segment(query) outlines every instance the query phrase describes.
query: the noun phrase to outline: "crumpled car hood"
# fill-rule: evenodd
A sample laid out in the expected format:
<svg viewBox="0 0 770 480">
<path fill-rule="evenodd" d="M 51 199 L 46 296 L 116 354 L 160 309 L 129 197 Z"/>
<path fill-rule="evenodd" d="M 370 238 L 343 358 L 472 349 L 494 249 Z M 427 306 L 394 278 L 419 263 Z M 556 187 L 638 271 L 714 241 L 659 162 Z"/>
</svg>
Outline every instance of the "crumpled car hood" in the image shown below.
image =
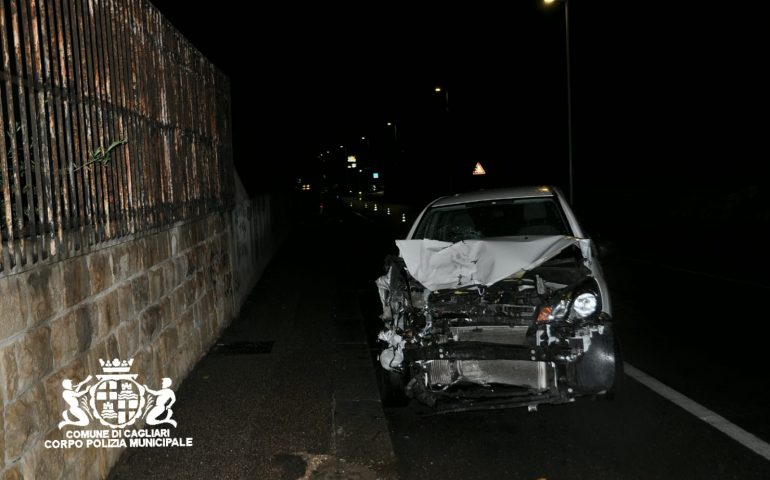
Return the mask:
<svg viewBox="0 0 770 480">
<path fill-rule="evenodd" d="M 586 259 L 590 258 L 585 240 L 569 236 L 537 236 L 494 238 L 483 240 L 466 240 L 454 243 L 426 239 L 414 240 L 395 240 L 410 274 L 426 288 L 432 291 L 474 285 L 491 285 L 512 275 L 533 269 L 552 258 L 571 245 L 579 245 Z"/>
</svg>

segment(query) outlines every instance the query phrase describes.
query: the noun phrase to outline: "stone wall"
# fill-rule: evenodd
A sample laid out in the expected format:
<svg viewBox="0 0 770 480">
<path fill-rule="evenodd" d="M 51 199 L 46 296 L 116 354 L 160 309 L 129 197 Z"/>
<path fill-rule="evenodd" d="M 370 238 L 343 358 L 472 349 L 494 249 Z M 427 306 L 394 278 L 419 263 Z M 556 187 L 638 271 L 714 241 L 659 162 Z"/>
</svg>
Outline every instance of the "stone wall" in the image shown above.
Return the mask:
<svg viewBox="0 0 770 480">
<path fill-rule="evenodd" d="M 140 373 L 144 383 L 159 387 L 162 377 L 172 377 L 175 389 L 231 320 L 240 303 L 232 288 L 232 267 L 241 263 L 238 258 L 231 258 L 233 212 L 221 212 L 145 236 L 111 244 L 91 253 L 52 264 L 44 264 L 25 272 L 0 278 L 0 452 L 0 479 L 104 478 L 122 453 L 120 449 L 44 449 L 43 440 L 64 438 L 57 426 L 65 406 L 62 397 L 62 379 L 79 381 L 91 374 L 100 373 L 99 359 L 135 358 L 132 373 Z M 257 256 L 263 263 L 272 251 L 251 248 L 250 265 Z M 272 233 L 269 222 L 263 234 Z"/>
<path fill-rule="evenodd" d="M 236 306 L 241 306 L 264 270 L 275 249 L 282 239 L 286 229 L 286 221 L 288 214 L 286 202 L 280 197 L 264 195 L 248 201 L 239 203 L 232 212 L 232 221 L 233 229 L 231 250 L 236 261 L 233 266 L 233 301 Z"/>
</svg>

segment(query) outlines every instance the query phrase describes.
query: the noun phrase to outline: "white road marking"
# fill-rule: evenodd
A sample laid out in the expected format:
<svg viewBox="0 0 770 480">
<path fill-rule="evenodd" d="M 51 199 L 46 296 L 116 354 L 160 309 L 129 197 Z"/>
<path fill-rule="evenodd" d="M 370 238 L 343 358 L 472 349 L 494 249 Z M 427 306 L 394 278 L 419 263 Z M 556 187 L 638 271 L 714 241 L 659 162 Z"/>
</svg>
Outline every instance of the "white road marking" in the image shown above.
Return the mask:
<svg viewBox="0 0 770 480">
<path fill-rule="evenodd" d="M 629 376 L 668 400 L 692 414 L 766 459 L 770 461 L 770 445 L 761 439 L 737 426 L 721 416 L 636 368 L 624 362 L 625 373 Z"/>
</svg>

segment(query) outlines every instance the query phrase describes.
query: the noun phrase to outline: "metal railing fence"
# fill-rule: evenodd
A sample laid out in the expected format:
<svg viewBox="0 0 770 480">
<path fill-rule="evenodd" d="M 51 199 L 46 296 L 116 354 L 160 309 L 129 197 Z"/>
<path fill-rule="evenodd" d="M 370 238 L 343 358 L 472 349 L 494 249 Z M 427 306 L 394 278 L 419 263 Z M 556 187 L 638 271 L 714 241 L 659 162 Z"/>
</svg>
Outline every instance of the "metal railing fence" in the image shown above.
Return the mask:
<svg viewBox="0 0 770 480">
<path fill-rule="evenodd" d="M 0 275 L 16 272 L 42 261 L 63 259 L 125 236 L 145 233 L 176 222 L 191 219 L 225 207 L 232 201 L 232 155 L 229 81 L 168 22 L 150 2 L 138 0 L 3 0 L 0 14 Z"/>
</svg>

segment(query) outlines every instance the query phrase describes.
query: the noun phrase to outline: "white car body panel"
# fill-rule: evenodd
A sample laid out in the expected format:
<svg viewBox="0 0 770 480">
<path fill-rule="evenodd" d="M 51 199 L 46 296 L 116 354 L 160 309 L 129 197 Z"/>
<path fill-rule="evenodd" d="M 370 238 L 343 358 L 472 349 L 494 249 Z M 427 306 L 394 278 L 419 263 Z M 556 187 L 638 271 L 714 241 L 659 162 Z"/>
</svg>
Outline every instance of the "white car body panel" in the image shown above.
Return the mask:
<svg viewBox="0 0 770 480">
<path fill-rule="evenodd" d="M 522 270 L 531 270 L 551 258 L 570 245 L 579 243 L 584 257 L 598 285 L 602 298 L 602 310 L 611 316 L 612 310 L 608 288 L 592 241 L 586 237 L 565 197 L 558 188 L 550 186 L 536 187 L 520 187 L 478 191 L 438 198 L 422 210 L 411 227 L 406 239 L 396 242 L 411 274 L 428 289 L 451 288 L 467 285 L 473 282 L 483 285 L 490 285 Z M 536 236 L 524 237 L 520 240 L 502 239 L 468 240 L 455 244 L 433 240 L 414 240 L 413 236 L 425 213 L 432 208 L 460 204 L 508 199 L 556 197 L 573 236 Z M 477 264 L 468 263 L 473 259 Z M 567 243 L 562 239 L 572 239 Z"/>
</svg>

